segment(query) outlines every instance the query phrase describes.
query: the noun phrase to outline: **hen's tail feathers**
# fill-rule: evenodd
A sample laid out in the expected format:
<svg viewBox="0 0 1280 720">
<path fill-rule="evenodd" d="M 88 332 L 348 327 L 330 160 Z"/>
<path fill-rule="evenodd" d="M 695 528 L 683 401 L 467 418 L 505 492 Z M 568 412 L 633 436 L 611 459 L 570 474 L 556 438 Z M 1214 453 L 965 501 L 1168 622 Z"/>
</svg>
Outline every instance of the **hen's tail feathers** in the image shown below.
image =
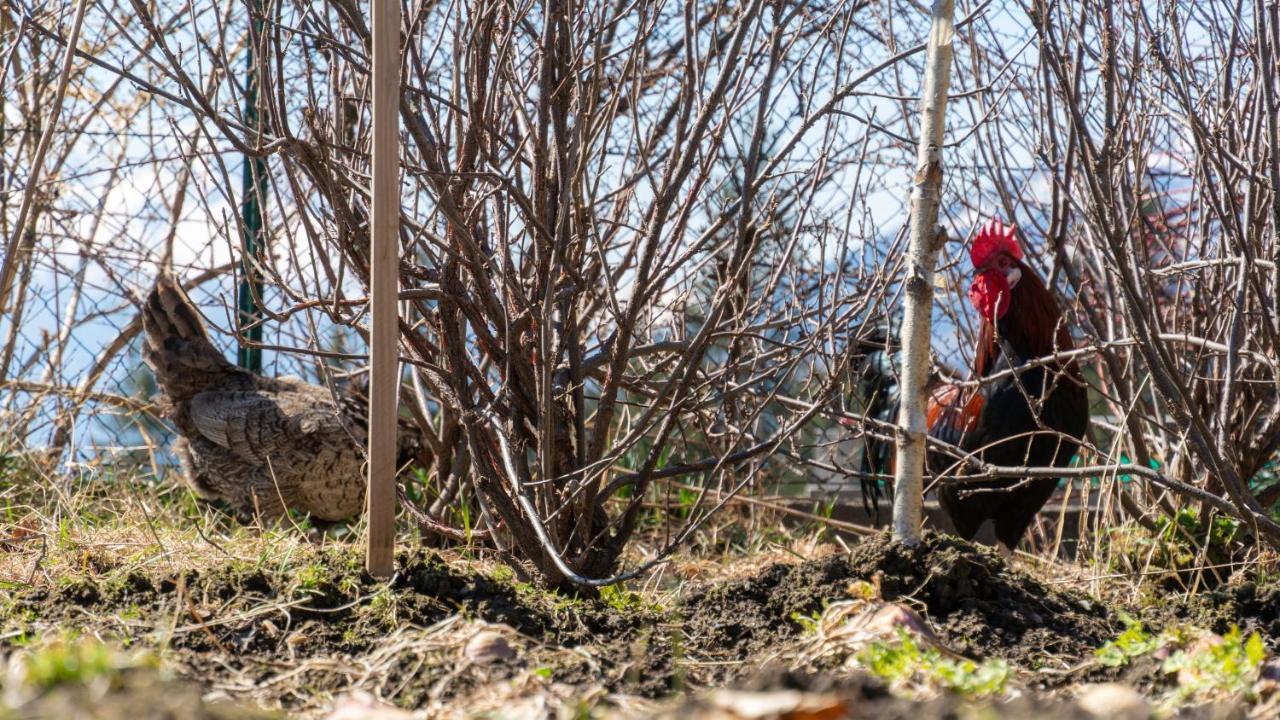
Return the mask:
<svg viewBox="0 0 1280 720">
<path fill-rule="evenodd" d="M 164 271 L 147 297 L 142 316 L 146 337 L 143 349 L 143 359 L 154 371 L 157 383 L 172 402 L 184 402 L 208 386 L 210 382 L 237 370 L 211 343 L 200 314 L 174 276 Z"/>
</svg>

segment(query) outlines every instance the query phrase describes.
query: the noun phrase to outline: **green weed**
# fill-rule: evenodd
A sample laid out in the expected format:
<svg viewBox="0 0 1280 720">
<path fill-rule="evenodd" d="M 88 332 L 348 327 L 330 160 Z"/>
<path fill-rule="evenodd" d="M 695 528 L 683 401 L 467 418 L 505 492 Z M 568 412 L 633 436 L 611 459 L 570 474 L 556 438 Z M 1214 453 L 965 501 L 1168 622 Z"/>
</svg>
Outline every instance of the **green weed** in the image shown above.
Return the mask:
<svg viewBox="0 0 1280 720">
<path fill-rule="evenodd" d="M 383 587 L 376 592 L 371 599 L 368 606 L 368 613 L 375 621 L 388 628 L 394 628 L 398 623 L 398 616 L 399 604 L 395 595 L 389 587 Z"/>
<path fill-rule="evenodd" d="M 501 584 L 510 584 L 515 583 L 516 575 L 513 569 L 505 565 L 495 565 L 490 572 L 490 578 L 495 582 Z"/>
<path fill-rule="evenodd" d="M 599 591 L 600 599 L 615 610 L 625 613 L 638 612 L 654 613 L 663 611 L 663 607 L 659 604 L 648 601 L 642 595 L 625 589 L 618 585 L 602 586 Z"/>
<path fill-rule="evenodd" d="M 76 637 L 70 633 L 62 637 L 32 647 L 21 660 L 23 684 L 40 691 L 46 690 L 64 684 L 85 683 L 98 677 L 137 667 L 155 667 L 157 662 L 153 655 L 136 653 L 126 654 L 114 649 L 91 637 Z"/>
<path fill-rule="evenodd" d="M 1167 702 L 1173 707 L 1181 706 L 1190 698 L 1220 695 L 1229 697 L 1242 696 L 1253 699 L 1253 686 L 1267 653 L 1261 637 L 1256 631 L 1246 638 L 1238 627 L 1233 626 L 1220 642 L 1209 643 L 1176 652 L 1169 656 L 1162 666 L 1165 673 L 1178 673 L 1178 686 Z"/>
<path fill-rule="evenodd" d="M 797 612 L 791 613 L 790 618 L 792 622 L 800 626 L 802 633 L 806 635 L 816 634 L 820 625 L 820 621 L 822 616 L 822 611 L 816 611 L 807 615 Z"/>
<path fill-rule="evenodd" d="M 1125 613 L 1121 613 L 1120 617 L 1127 627 L 1116 639 L 1095 650 L 1095 656 L 1102 665 L 1110 667 L 1118 667 L 1125 666 L 1133 659 L 1153 652 L 1162 645 L 1162 638 L 1147 631 L 1141 622 Z"/>
<path fill-rule="evenodd" d="M 920 683 L 945 689 L 970 698 L 981 698 L 1003 695 L 1011 673 L 1009 667 L 1003 660 L 986 660 L 980 663 L 965 659 L 955 659 L 944 655 L 936 648 L 922 646 L 905 630 L 899 629 L 896 642 L 874 642 L 857 655 L 857 659 L 869 671 L 893 684 Z"/>
<path fill-rule="evenodd" d="M 1177 626 L 1153 635 L 1137 619 L 1121 614 L 1127 628 L 1115 639 L 1095 651 L 1095 656 L 1102 665 L 1113 667 L 1125 666 L 1135 658 L 1151 654 L 1164 647 L 1172 651 L 1162 663 L 1162 672 L 1176 676 L 1176 684 L 1162 700 L 1166 708 L 1172 711 L 1194 699 L 1206 700 L 1216 697 L 1246 696 L 1252 699 L 1252 691 L 1260 667 L 1268 655 L 1261 637 L 1256 631 L 1247 637 L 1236 626 L 1220 639 L 1205 641 L 1206 634 L 1187 626 Z"/>
<path fill-rule="evenodd" d="M 297 586 L 303 590 L 316 590 L 330 573 L 327 569 L 320 565 L 315 563 L 311 563 L 299 567 L 294 573 L 297 580 Z"/>
</svg>

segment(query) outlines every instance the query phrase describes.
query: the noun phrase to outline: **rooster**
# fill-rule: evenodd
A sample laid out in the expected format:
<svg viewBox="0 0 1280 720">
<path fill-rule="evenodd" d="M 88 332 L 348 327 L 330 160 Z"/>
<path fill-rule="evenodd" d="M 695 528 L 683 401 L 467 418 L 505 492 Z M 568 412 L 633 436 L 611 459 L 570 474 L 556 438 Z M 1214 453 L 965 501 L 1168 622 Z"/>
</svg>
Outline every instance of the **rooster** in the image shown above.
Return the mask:
<svg viewBox="0 0 1280 720">
<path fill-rule="evenodd" d="M 1010 373 L 1030 361 L 1074 348 L 1058 303 L 1036 272 L 1024 262 L 1015 229 L 993 219 L 979 230 L 969 252 L 975 275 L 968 296 L 981 320 L 972 370 L 977 380 L 999 375 L 971 389 L 946 383 L 935 377 L 930 384 L 927 418 L 930 437 L 958 446 L 988 463 L 1001 466 L 1064 467 L 1072 459 L 1089 423 L 1088 398 L 1079 367 L 1073 362 L 1054 361 Z M 1012 551 L 1058 485 L 1055 478 L 1003 478 L 977 482 L 942 482 L 938 490 L 939 503 L 961 538 L 972 539 L 987 520 L 992 520 L 997 541 Z M 891 328 L 870 339 L 880 348 L 868 354 L 862 368 L 861 390 L 869 417 L 891 422 L 896 420 L 899 402 L 896 369 L 900 358 L 886 346 L 895 333 Z M 891 474 L 893 461 L 890 442 L 872 439 L 868 441 L 862 467 L 868 473 Z M 935 475 L 963 465 L 955 456 L 935 450 L 928 453 L 928 470 Z M 864 494 L 876 505 L 878 487 L 864 481 Z"/>
<path fill-rule="evenodd" d="M 366 401 L 351 387 L 336 395 L 325 388 L 287 377 L 264 377 L 230 364 L 211 343 L 200 315 L 174 276 L 163 272 L 147 298 L 142 316 L 146 337 L 142 353 L 164 395 L 167 414 L 181 436 L 175 446 L 187 482 L 201 498 L 226 501 L 242 521 L 280 516 L 289 508 L 309 513 L 320 521 L 337 521 L 357 515 L 364 508 L 363 444 L 367 434 Z M 401 465 L 418 456 L 418 437 L 401 424 L 399 443 Z"/>
</svg>

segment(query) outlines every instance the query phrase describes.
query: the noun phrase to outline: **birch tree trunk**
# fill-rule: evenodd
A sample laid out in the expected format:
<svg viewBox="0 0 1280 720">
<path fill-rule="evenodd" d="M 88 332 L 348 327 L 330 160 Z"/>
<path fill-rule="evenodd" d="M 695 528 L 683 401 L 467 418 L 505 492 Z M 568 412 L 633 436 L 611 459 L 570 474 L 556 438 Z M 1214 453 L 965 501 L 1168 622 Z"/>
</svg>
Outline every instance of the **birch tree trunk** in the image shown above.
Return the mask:
<svg viewBox="0 0 1280 720">
<path fill-rule="evenodd" d="M 934 0 L 921 105 L 921 119 L 916 172 L 911 202 L 910 239 L 902 336 L 903 347 L 902 390 L 898 422 L 893 523 L 895 539 L 907 545 L 919 544 L 921 536 L 924 461 L 926 452 L 926 386 L 930 357 L 933 280 L 936 257 L 944 234 L 937 224 L 942 178 L 941 152 L 953 48 L 954 0 Z"/>
</svg>

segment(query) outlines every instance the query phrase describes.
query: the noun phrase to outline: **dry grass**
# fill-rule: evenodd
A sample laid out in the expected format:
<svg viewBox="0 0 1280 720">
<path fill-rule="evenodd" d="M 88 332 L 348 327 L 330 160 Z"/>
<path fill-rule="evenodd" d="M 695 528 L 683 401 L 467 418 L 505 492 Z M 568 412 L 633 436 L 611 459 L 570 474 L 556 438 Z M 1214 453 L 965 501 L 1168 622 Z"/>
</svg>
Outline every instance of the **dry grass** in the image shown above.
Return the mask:
<svg viewBox="0 0 1280 720">
<path fill-rule="evenodd" d="M 648 640 L 632 632 L 616 640 L 564 640 L 563 633 L 586 608 L 519 583 L 491 551 L 477 546 L 451 548 L 432 555 L 441 566 L 432 572 L 518 589 L 515 596 L 538 616 L 559 623 L 557 633 L 539 634 L 487 616 L 484 604 L 429 608 L 404 603 L 421 602 L 433 591 L 416 589 L 403 596 L 371 581 L 358 581 L 360 523 L 319 531 L 303 519 L 268 528 L 240 527 L 215 508 L 197 502 L 168 475 L 143 468 L 81 467 L 75 476 L 42 472 L 37 464 L 10 464 L 0 487 L 7 509 L 0 526 L 0 585 L 16 594 L 40 591 L 69 598 L 81 587 L 126 588 L 138 578 L 173 579 L 179 586 L 132 609 L 128 601 L 107 603 L 105 611 L 67 602 L 47 616 L 3 612 L 0 647 L 11 663 L 67 641 L 68 633 L 147 650 L 169 674 L 200 681 L 206 700 L 225 698 L 302 717 L 320 717 L 352 691 L 410 706 L 422 717 L 462 717 L 484 712 L 544 714 L 588 708 L 636 717 L 657 713 L 661 706 L 622 688 L 619 678 L 653 672 L 642 664 Z M 760 576 L 775 563 L 794 564 L 847 553 L 846 543 L 816 520 L 785 524 L 759 507 L 723 514 L 679 556 L 605 601 L 619 616 L 679 607 L 692 588 L 726 585 Z M 1132 571 L 1135 561 L 1154 567 L 1149 545 L 1112 542 L 1073 565 L 1021 553 L 1010 562 L 1050 586 L 1096 596 L 1109 606 L 1141 609 L 1156 599 L 1174 601 L 1168 582 L 1206 569 Z M 813 619 L 819 632 L 802 634 L 768 649 L 767 657 L 795 667 L 824 665 L 814 658 L 838 658 L 846 673 L 857 667 L 858 648 L 870 640 L 849 641 L 848 605 L 836 603 Z M 665 539 L 659 515 L 629 551 L 627 563 L 647 561 Z M 1275 556 L 1248 554 L 1242 570 L 1254 576 L 1275 577 Z M 220 584 L 260 575 L 269 586 L 222 591 Z M 1013 668 L 1018 687 L 1032 687 L 1039 676 L 1024 668 Z M 691 655 L 680 660 L 691 676 L 713 671 Z M 1205 582 L 1189 583 L 1180 593 L 1184 597 L 1207 593 Z M 400 537 L 401 547 L 419 547 L 421 540 L 408 529 Z M 741 670 L 763 662 L 765 655 L 736 659 Z M 438 597 L 449 603 L 457 597 L 455 588 Z M 344 613 L 338 622 L 325 620 L 325 613 Z M 354 583 L 339 594 L 332 585 Z"/>
</svg>

